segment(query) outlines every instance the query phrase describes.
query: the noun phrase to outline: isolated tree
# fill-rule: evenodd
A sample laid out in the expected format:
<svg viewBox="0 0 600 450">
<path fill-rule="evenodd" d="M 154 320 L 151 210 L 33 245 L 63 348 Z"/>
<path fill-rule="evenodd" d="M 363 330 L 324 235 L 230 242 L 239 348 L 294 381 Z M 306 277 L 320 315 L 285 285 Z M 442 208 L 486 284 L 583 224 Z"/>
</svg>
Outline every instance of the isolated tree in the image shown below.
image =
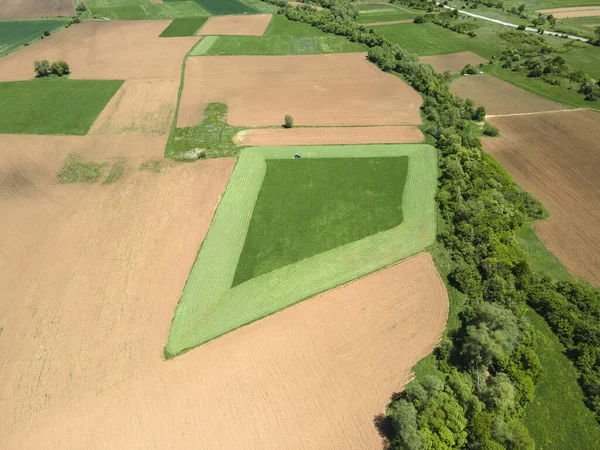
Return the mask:
<svg viewBox="0 0 600 450">
<path fill-rule="evenodd" d="M 51 73 L 51 69 L 50 64 L 47 60 L 43 60 L 41 61 L 34 61 L 34 70 L 36 73 L 36 77 L 45 77 L 50 75 Z"/>
<path fill-rule="evenodd" d="M 55 61 L 57 62 L 53 62 L 51 66 L 51 70 L 52 74 L 59 76 L 67 75 L 70 73 L 70 69 L 68 64 L 64 61 Z"/>
<path fill-rule="evenodd" d="M 286 115 L 284 119 L 284 128 L 292 128 L 294 125 L 294 121 L 292 116 L 290 115 Z"/>
</svg>

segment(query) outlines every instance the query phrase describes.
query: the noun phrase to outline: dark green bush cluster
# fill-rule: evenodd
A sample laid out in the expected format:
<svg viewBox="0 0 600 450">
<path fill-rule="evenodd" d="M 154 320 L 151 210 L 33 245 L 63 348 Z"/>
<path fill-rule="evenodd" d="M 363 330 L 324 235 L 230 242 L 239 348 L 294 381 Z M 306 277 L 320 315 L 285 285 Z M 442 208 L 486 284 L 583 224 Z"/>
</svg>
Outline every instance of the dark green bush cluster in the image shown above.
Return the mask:
<svg viewBox="0 0 600 450">
<path fill-rule="evenodd" d="M 462 100 L 449 92 L 450 75 L 436 73 L 431 66 L 419 64 L 417 56 L 356 24 L 349 0 L 316 0 L 327 9 L 322 12 L 287 7 L 281 10 L 291 20 L 303 21 L 325 31 L 346 36 L 369 46 L 368 59 L 385 71 L 396 72 L 424 97 L 422 109 L 427 121 L 424 130 L 435 139 L 440 155 L 439 191 L 436 198 L 444 224 L 439 239 L 450 253 L 454 266 L 448 280 L 468 297 L 468 304 L 461 314 L 462 326 L 441 342 L 435 353 L 438 368 L 444 377 L 424 377 L 411 383 L 389 404 L 383 426 L 389 433 L 391 448 L 408 449 L 439 448 L 534 449 L 534 443 L 520 420 L 527 405 L 533 400 L 535 383 L 540 379 L 540 364 L 533 345 L 533 331 L 524 316 L 526 302 L 537 305 L 532 298 L 539 284 L 560 293 L 560 286 L 539 279 L 530 269 L 524 252 L 515 239 L 515 232 L 528 221 L 546 217 L 547 213 L 539 201 L 518 187 L 507 172 L 489 155 L 481 151 L 481 142 L 474 132 L 474 121 L 485 120 L 485 109 L 468 100 Z M 588 392 L 588 400 L 594 405 L 600 398 L 600 387 L 597 395 Z M 594 357 L 599 355 L 596 341 L 589 340 Z M 588 361 L 593 357 L 582 350 L 583 360 Z M 587 364 L 597 368 L 598 359 Z M 495 127 L 487 126 L 488 133 L 494 133 Z M 598 387 L 593 378 L 589 386 Z"/>
<path fill-rule="evenodd" d="M 478 73 L 479 72 L 477 67 L 471 64 L 467 64 L 461 71 L 461 74 L 465 75 L 466 74 L 470 75 L 474 75 Z"/>
<path fill-rule="evenodd" d="M 458 18 L 459 14 L 458 9 L 453 10 L 444 12 L 439 14 L 432 22 L 437 25 L 442 26 L 442 27 L 458 33 L 467 35 L 471 37 L 475 37 L 477 36 L 475 32 L 480 26 L 475 23 L 462 21 L 458 22 L 452 21 L 457 18 Z"/>
<path fill-rule="evenodd" d="M 41 61 L 34 61 L 34 70 L 36 73 L 36 77 L 47 77 L 53 75 L 58 76 L 62 76 L 70 74 L 70 68 L 68 64 L 64 61 L 57 61 L 50 64 L 46 59 Z"/>
</svg>

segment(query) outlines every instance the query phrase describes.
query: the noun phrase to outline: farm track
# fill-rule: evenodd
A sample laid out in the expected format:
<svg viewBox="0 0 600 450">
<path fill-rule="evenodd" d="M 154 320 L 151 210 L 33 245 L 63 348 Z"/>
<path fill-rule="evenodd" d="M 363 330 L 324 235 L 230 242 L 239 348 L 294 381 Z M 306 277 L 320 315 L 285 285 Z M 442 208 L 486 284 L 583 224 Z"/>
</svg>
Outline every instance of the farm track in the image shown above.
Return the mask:
<svg viewBox="0 0 600 450">
<path fill-rule="evenodd" d="M 380 269 L 418 252 L 434 242 L 436 229 L 434 196 L 436 184 L 435 168 L 436 154 L 432 146 L 415 145 L 363 146 L 295 147 L 293 151 L 277 147 L 247 148 L 241 156 L 228 188 L 194 266 L 178 307 L 165 350 L 166 354 L 172 356 L 322 292 Z M 271 158 L 290 158 L 296 150 L 306 157 L 362 157 L 409 156 L 409 170 L 403 196 L 403 222 L 397 227 L 342 246 L 257 277 L 230 289 L 244 241 L 253 206 L 264 174 L 260 161 Z M 256 187 L 248 184 L 244 188 L 247 203 L 237 203 L 241 174 L 251 175 L 256 170 L 258 175 L 252 175 Z M 222 246 L 225 241 L 231 254 L 225 254 Z M 238 224 L 246 224 L 243 230 Z"/>
</svg>

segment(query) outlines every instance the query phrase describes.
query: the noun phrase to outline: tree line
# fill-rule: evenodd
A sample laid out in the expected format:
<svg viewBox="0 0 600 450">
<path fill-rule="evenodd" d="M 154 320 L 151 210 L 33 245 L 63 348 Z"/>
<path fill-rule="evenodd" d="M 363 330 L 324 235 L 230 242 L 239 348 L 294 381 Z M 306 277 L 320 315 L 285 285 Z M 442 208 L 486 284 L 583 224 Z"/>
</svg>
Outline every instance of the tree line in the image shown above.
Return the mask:
<svg viewBox="0 0 600 450">
<path fill-rule="evenodd" d="M 481 141 L 473 132 L 472 121 L 482 121 L 485 115 L 483 107 L 475 108 L 474 102 L 458 98 L 449 91 L 450 74 L 439 74 L 429 65 L 420 64 L 416 56 L 355 22 L 359 11 L 347 0 L 312 0 L 325 9 L 318 11 L 307 6 L 293 8 L 278 0 L 265 0 L 283 7 L 279 11 L 291 20 L 300 21 L 369 46 L 368 59 L 383 70 L 396 73 L 423 96 L 422 109 L 427 122 L 423 130 L 433 137 L 440 156 L 439 190 L 436 197 L 444 224 L 439 239 L 451 255 L 454 266 L 447 280 L 469 297 L 467 305 L 460 314 L 461 327 L 444 338 L 434 352 L 437 367 L 444 377 L 430 375 L 414 380 L 388 406 L 384 422 L 391 448 L 404 449 L 448 448 L 491 449 L 533 449 L 535 445 L 521 419 L 526 408 L 533 400 L 535 384 L 541 380 L 541 367 L 534 345 L 534 331 L 525 316 L 528 304 L 545 317 L 569 351 L 567 355 L 576 362 L 589 406 L 600 422 L 600 290 L 579 282 L 559 283 L 534 273 L 527 262 L 527 257 L 514 235 L 526 222 L 547 217 L 547 213 L 539 201 L 518 187 L 507 172 L 489 155 L 483 152 Z"/>
</svg>

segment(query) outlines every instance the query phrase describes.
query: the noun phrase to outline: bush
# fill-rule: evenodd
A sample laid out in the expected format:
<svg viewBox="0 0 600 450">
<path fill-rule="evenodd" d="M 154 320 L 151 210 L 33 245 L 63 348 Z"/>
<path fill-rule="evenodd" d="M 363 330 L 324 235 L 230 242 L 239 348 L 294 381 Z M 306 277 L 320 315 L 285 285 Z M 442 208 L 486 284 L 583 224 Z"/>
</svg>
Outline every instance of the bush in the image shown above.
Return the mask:
<svg viewBox="0 0 600 450">
<path fill-rule="evenodd" d="M 59 76 L 68 75 L 70 72 L 70 68 L 68 64 L 64 61 L 58 61 L 52 63 L 51 70 L 52 74 Z"/>
<path fill-rule="evenodd" d="M 293 117 L 290 115 L 286 115 L 285 118 L 284 128 L 292 128 L 294 124 Z"/>
<path fill-rule="evenodd" d="M 34 70 L 36 73 L 36 77 L 45 77 L 50 75 L 51 73 L 51 68 L 49 63 L 46 59 L 41 61 L 35 61 L 34 64 Z"/>
<path fill-rule="evenodd" d="M 478 73 L 477 68 L 471 64 L 467 64 L 461 71 L 461 74 L 466 75 L 464 74 L 474 75 Z"/>
<path fill-rule="evenodd" d="M 522 24 L 520 24 L 517 26 L 517 30 L 524 31 L 526 28 L 526 26 Z"/>
<path fill-rule="evenodd" d="M 51 31 L 45 30 L 43 33 L 44 36 L 50 36 L 51 33 L 49 32 Z"/>
<path fill-rule="evenodd" d="M 494 126 L 487 123 L 486 123 L 483 128 L 483 133 L 484 135 L 494 137 L 499 135 L 499 131 L 497 127 Z"/>
<path fill-rule="evenodd" d="M 87 11 L 87 7 L 84 1 L 82 0 L 81 0 L 77 3 L 76 10 L 79 13 Z"/>
<path fill-rule="evenodd" d="M 420 24 L 425 23 L 425 18 L 422 16 L 418 16 L 414 18 L 413 23 Z"/>
</svg>

